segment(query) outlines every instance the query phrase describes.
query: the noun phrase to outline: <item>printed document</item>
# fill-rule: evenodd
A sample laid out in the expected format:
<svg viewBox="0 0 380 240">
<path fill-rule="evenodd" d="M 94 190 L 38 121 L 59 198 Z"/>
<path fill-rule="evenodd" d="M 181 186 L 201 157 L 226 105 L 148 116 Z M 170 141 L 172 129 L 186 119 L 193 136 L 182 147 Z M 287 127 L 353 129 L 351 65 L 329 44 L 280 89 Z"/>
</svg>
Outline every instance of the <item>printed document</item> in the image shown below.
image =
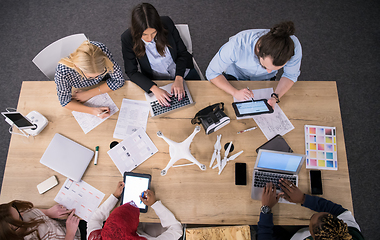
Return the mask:
<svg viewBox="0 0 380 240">
<path fill-rule="evenodd" d="M 263 133 L 268 140 L 272 138 L 277 134 L 284 135 L 294 129 L 294 127 L 290 121 L 279 106 L 280 105 L 276 104 L 273 113 L 269 114 L 263 114 L 252 117 Z M 254 95 L 254 99 L 267 99 L 271 98 L 271 93 L 273 93 L 273 88 L 267 88 L 263 89 L 257 89 L 252 91 Z M 236 99 L 233 100 L 236 101 Z"/>
<path fill-rule="evenodd" d="M 104 198 L 105 194 L 101 192 L 84 181 L 76 182 L 68 178 L 67 179 L 58 193 L 54 200 L 58 203 L 63 205 L 68 209 L 75 209 L 75 214 L 87 222 L 90 218 L 95 210 L 99 205 Z"/>
<path fill-rule="evenodd" d="M 147 122 L 148 117 L 150 109 L 149 105 L 146 101 L 130 100 L 124 98 L 122 102 L 121 108 L 119 114 L 116 126 L 114 132 L 113 137 L 119 139 L 124 139 L 128 136 L 132 135 L 135 132 L 140 128 L 146 130 Z"/>
<path fill-rule="evenodd" d="M 110 157 L 113 161 L 120 172 L 122 176 L 125 171 L 130 172 L 131 171 L 150 157 L 155 154 L 158 150 L 147 134 L 143 128 L 139 128 L 138 130 L 111 149 L 107 152 Z"/>
<path fill-rule="evenodd" d="M 118 107 L 116 105 L 107 93 L 105 93 L 93 97 L 84 103 L 85 106 L 94 107 L 109 107 L 110 109 L 110 116 L 106 118 L 102 119 L 94 115 L 93 115 L 86 113 L 74 111 L 71 112 L 84 132 L 86 134 L 103 122 L 118 111 L 119 111 Z"/>
</svg>

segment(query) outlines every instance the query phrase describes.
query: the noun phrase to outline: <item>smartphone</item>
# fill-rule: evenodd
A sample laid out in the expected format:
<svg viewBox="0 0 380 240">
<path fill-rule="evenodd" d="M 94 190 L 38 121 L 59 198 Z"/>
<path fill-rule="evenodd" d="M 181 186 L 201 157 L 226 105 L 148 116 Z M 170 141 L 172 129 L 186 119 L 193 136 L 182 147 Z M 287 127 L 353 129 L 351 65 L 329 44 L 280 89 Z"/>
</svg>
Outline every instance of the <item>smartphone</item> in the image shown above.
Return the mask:
<svg viewBox="0 0 380 240">
<path fill-rule="evenodd" d="M 55 175 L 53 175 L 53 176 L 49 178 L 37 185 L 37 188 L 40 194 L 42 194 L 47 191 L 54 187 L 54 186 L 58 185 L 58 181 Z"/>
<path fill-rule="evenodd" d="M 29 129 L 37 127 L 28 119 L 18 112 L 2 112 L 1 114 L 5 117 L 6 117 L 7 122 L 12 125 L 13 124 L 19 129 Z"/>
<path fill-rule="evenodd" d="M 246 163 L 235 163 L 235 185 L 247 185 L 246 167 Z"/>
<path fill-rule="evenodd" d="M 147 206 L 141 201 L 139 197 L 142 193 L 143 192 L 150 188 L 151 179 L 151 175 L 147 174 L 136 173 L 130 172 L 124 172 L 124 180 L 125 186 L 123 190 L 121 201 L 121 205 L 128 202 L 133 201 L 139 208 L 141 213 L 146 213 L 148 209 L 148 206 Z"/>
<path fill-rule="evenodd" d="M 257 115 L 267 113 L 273 113 L 273 108 L 268 104 L 267 99 L 262 99 L 258 100 L 250 100 L 242 102 L 236 102 L 232 103 L 233 108 L 237 117 L 241 117 Z"/>
<path fill-rule="evenodd" d="M 311 194 L 318 195 L 322 195 L 323 193 L 322 188 L 322 184 L 321 171 L 319 170 L 310 170 L 310 178 L 311 190 Z"/>
</svg>

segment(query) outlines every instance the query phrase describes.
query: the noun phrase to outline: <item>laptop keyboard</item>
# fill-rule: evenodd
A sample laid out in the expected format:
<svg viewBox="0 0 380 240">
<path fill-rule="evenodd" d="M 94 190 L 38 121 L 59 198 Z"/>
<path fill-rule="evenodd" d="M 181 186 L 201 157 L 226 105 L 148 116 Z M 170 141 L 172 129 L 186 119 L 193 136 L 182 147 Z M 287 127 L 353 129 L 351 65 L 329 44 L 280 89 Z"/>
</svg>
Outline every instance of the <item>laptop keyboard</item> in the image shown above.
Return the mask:
<svg viewBox="0 0 380 240">
<path fill-rule="evenodd" d="M 158 100 L 157 100 L 150 103 L 153 111 L 155 117 L 156 116 L 173 110 L 190 104 L 190 101 L 188 97 L 186 92 L 185 91 L 185 95 L 179 102 L 178 98 L 173 95 L 170 97 L 171 101 L 170 103 L 169 101 L 170 106 L 168 107 L 159 105 Z"/>
<path fill-rule="evenodd" d="M 266 183 L 271 182 L 277 187 L 275 188 L 279 190 L 281 189 L 279 186 L 279 179 L 284 178 L 282 179 L 286 179 L 293 183 L 295 186 L 296 184 L 296 176 L 290 175 L 282 174 L 267 172 L 259 171 L 255 171 L 254 182 L 254 187 L 262 187 L 262 188 L 266 186 Z"/>
</svg>

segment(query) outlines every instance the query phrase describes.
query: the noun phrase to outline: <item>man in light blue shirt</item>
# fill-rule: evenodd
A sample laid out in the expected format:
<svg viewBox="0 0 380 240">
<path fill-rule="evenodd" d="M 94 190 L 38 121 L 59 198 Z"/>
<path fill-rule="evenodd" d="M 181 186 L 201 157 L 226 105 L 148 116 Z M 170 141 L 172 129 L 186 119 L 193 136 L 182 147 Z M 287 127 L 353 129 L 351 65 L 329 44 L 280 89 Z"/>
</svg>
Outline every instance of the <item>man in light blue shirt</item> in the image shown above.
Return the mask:
<svg viewBox="0 0 380 240">
<path fill-rule="evenodd" d="M 246 88 L 239 90 L 232 86 L 228 81 L 233 79 L 240 80 L 268 80 L 276 76 L 279 69 L 283 68 L 284 72 L 275 91 L 267 102 L 274 107 L 275 103 L 290 89 L 299 76 L 302 56 L 302 49 L 298 38 L 294 36 L 294 24 L 291 22 L 283 22 L 275 26 L 271 29 L 256 29 L 243 31 L 230 38 L 228 42 L 222 46 L 210 63 L 206 71 L 206 75 L 207 79 L 220 88 L 234 97 L 239 100 L 248 100 L 253 97 L 253 93 Z"/>
</svg>

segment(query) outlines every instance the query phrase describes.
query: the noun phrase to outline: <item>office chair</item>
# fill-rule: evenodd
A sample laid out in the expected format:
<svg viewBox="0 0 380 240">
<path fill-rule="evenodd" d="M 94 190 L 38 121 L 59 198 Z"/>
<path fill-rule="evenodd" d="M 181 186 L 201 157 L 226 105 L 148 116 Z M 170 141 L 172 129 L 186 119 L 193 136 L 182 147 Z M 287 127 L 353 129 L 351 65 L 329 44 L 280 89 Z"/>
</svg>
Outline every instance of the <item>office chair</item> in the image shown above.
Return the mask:
<svg viewBox="0 0 380 240">
<path fill-rule="evenodd" d="M 180 36 L 182 39 L 189 53 L 192 54 L 192 45 L 191 36 L 189 30 L 188 24 L 177 24 L 175 25 L 179 32 Z M 194 67 L 201 79 L 202 80 L 206 80 L 199 67 L 194 58 L 193 56 L 193 61 Z"/>
<path fill-rule="evenodd" d="M 76 50 L 87 38 L 83 33 L 79 34 L 76 34 L 65 37 L 58 40 L 54 42 L 48 46 L 38 53 L 32 61 L 50 80 L 54 80 L 55 73 L 58 62 L 63 58 L 68 56 Z"/>
</svg>

